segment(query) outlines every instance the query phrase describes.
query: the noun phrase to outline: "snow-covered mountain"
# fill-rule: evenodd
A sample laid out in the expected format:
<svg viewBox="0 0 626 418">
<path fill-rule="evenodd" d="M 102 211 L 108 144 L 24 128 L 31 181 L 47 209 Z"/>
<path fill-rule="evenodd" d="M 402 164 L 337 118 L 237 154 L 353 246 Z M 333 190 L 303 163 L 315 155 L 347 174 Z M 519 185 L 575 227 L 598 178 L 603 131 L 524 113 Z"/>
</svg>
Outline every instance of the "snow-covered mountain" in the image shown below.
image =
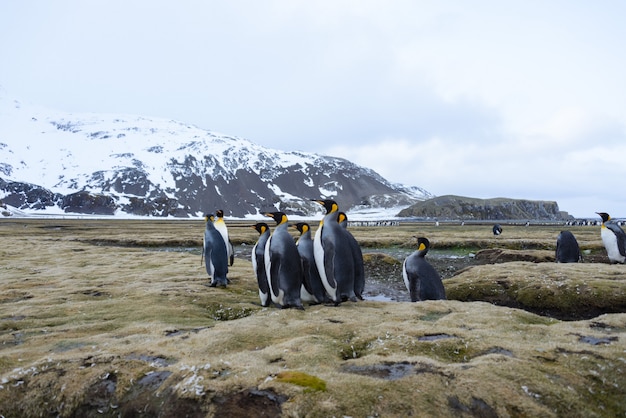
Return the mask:
<svg viewBox="0 0 626 418">
<path fill-rule="evenodd" d="M 70 213 L 122 215 L 189 217 L 222 208 L 231 217 L 245 217 L 276 208 L 292 214 L 310 215 L 319 212 L 319 206 L 311 202 L 312 198 L 333 197 L 346 210 L 385 208 L 409 205 L 433 196 L 421 188 L 392 184 L 373 171 L 343 159 L 302 152 L 286 152 L 265 148 L 244 139 L 220 134 L 172 120 L 123 115 L 63 113 L 20 103 L 2 96 L 0 91 L 0 201 L 4 206 L 15 208 L 23 213 Z"/>
</svg>

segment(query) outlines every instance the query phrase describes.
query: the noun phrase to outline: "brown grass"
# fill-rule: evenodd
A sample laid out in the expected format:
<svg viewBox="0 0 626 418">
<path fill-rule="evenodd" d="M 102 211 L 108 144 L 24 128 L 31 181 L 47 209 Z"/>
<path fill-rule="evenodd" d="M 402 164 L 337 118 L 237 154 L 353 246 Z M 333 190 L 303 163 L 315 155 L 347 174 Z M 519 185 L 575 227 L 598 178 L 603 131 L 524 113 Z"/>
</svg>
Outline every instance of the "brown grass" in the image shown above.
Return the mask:
<svg viewBox="0 0 626 418">
<path fill-rule="evenodd" d="M 313 417 L 344 416 L 621 416 L 626 412 L 626 314 L 605 314 L 589 320 L 567 322 L 485 302 L 438 301 L 417 303 L 365 302 L 309 307 L 304 311 L 261 308 L 250 261 L 239 257 L 229 273 L 231 284 L 225 289 L 210 288 L 199 257 L 203 225 L 202 221 L 14 220 L 0 221 L 0 414 L 7 416 L 253 416 L 264 410 L 267 416 Z M 553 249 L 560 227 L 504 227 L 504 234 L 494 239 L 489 226 L 413 225 L 394 228 L 351 228 L 363 246 L 412 246 L 413 236 L 426 235 L 435 248 L 453 248 L 463 252 L 482 248 Z M 556 268 L 566 269 L 560 281 L 565 286 L 598 276 L 601 280 L 623 277 L 624 267 L 593 263 L 569 266 L 518 262 L 474 267 L 476 276 L 519 283 L 525 276 L 552 276 Z M 573 230 L 583 249 L 603 255 L 598 228 L 582 227 Z M 231 223 L 229 229 L 234 243 L 254 244 L 258 234 L 245 223 Z"/>
</svg>

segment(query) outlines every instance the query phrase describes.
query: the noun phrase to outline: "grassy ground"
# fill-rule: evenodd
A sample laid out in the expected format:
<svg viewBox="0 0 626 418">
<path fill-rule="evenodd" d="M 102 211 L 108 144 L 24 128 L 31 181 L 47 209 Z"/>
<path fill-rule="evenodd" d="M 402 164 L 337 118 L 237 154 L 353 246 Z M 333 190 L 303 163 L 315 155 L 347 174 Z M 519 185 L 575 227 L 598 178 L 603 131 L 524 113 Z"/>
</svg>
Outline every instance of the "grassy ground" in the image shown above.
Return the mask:
<svg viewBox="0 0 626 418">
<path fill-rule="evenodd" d="M 231 283 L 226 289 L 210 288 L 199 254 L 203 229 L 203 221 L 14 220 L 0 220 L 0 414 L 6 416 L 261 416 L 325 417 L 333 416 L 623 416 L 626 412 L 626 314 L 611 313 L 580 321 L 564 321 L 490 303 L 453 300 L 421 303 L 364 302 L 308 307 L 304 312 L 261 307 L 250 261 L 239 257 L 229 272 Z M 490 225 L 449 225 L 415 224 L 396 227 L 368 227 L 350 228 L 363 247 L 393 246 L 412 247 L 416 235 L 429 237 L 434 249 L 448 248 L 463 252 L 489 248 L 553 251 L 560 226 L 504 226 L 503 236 L 493 237 Z M 505 263 L 475 267 L 451 280 L 449 287 L 468 290 L 463 281 L 497 283 L 494 296 L 517 285 L 517 296 L 533 300 L 546 293 L 521 289 L 519 283 L 530 277 L 538 280 L 559 276 L 561 285 L 584 293 L 591 279 L 613 280 L 611 293 L 624 293 L 624 266 L 605 265 L 598 227 L 574 227 L 573 231 L 583 249 L 598 262 L 567 266 L 550 263 Z M 252 222 L 229 222 L 229 230 L 234 244 L 253 245 L 258 235 L 250 226 Z"/>
</svg>

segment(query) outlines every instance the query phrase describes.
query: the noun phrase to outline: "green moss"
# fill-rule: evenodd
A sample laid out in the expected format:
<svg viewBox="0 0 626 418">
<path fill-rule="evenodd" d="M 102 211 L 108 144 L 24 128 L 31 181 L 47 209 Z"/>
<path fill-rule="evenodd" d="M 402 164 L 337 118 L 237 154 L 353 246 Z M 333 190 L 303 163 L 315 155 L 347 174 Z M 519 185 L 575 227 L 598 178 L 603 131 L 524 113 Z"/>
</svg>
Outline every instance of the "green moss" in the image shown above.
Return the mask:
<svg viewBox="0 0 626 418">
<path fill-rule="evenodd" d="M 302 372 L 296 371 L 286 371 L 278 373 L 277 378 L 278 381 L 293 384 L 307 388 L 307 390 L 312 391 L 326 391 L 326 382 L 318 377 L 307 374 Z"/>
</svg>

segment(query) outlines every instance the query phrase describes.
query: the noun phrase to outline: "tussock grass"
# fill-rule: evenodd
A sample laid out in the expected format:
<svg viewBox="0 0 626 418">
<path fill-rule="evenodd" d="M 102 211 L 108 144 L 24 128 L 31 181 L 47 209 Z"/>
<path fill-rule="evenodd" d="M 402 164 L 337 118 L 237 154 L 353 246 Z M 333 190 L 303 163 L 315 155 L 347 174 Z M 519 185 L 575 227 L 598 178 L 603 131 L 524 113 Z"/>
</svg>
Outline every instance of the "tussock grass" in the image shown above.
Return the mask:
<svg viewBox="0 0 626 418">
<path fill-rule="evenodd" d="M 146 416 L 252 416 L 261 409 L 270 416 L 317 417 L 340 416 L 619 416 L 625 414 L 626 376 L 626 313 L 611 313 L 574 321 L 564 321 L 508 306 L 497 306 L 498 298 L 516 301 L 520 307 L 581 306 L 581 294 L 591 295 L 609 308 L 622 302 L 624 267 L 598 263 L 568 264 L 515 262 L 471 267 L 445 282 L 451 300 L 415 303 L 366 301 L 336 306 L 309 306 L 305 311 L 261 308 L 250 261 L 239 257 L 229 272 L 230 284 L 226 289 L 208 287 L 208 279 L 199 259 L 203 222 L 197 221 L 4 220 L 0 225 L 0 414 L 6 416 L 136 416 L 140 410 Z M 364 246 L 389 245 L 411 248 L 417 235 L 427 236 L 436 248 L 476 249 L 493 248 L 552 250 L 560 227 L 505 227 L 502 237 L 493 238 L 489 226 L 409 225 L 396 228 L 355 228 L 351 231 Z M 602 255 L 598 228 L 582 227 L 574 231 L 582 248 Z M 234 243 L 252 245 L 258 234 L 242 222 L 229 228 Z"/>
</svg>

